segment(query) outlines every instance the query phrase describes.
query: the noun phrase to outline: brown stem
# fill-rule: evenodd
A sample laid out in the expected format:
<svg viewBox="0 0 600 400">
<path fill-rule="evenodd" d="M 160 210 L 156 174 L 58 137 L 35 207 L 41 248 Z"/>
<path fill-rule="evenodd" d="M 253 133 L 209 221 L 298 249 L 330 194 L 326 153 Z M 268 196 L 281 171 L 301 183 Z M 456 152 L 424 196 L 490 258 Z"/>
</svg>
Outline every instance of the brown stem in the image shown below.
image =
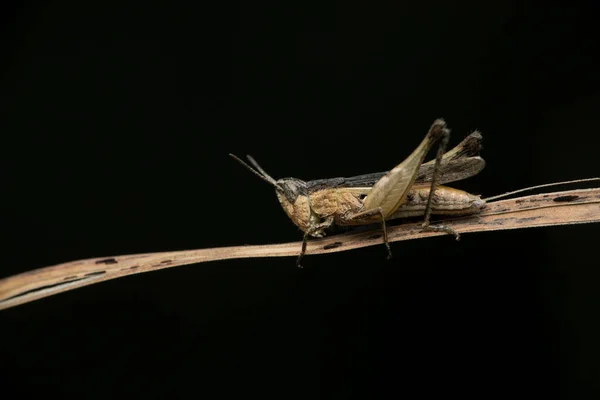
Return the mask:
<svg viewBox="0 0 600 400">
<path fill-rule="evenodd" d="M 0 279 L 0 310 L 84 286 L 129 275 L 183 265 L 238 258 L 297 256 L 301 247 L 301 242 L 278 244 L 224 247 L 194 250 L 118 256 L 80 260 L 38 269 Z M 595 188 L 540 194 L 489 203 L 481 213 L 470 216 L 443 220 L 444 224 L 459 233 L 464 233 L 600 222 L 600 188 Z M 381 244 L 382 240 L 379 234 L 375 235 L 373 231 L 358 233 L 347 233 L 310 241 L 307 247 L 307 256 L 344 251 Z M 430 237 L 444 234 L 439 232 L 422 231 L 420 223 L 400 225 L 388 228 L 388 242 Z M 289 268 L 295 268 L 292 262 Z"/>
</svg>

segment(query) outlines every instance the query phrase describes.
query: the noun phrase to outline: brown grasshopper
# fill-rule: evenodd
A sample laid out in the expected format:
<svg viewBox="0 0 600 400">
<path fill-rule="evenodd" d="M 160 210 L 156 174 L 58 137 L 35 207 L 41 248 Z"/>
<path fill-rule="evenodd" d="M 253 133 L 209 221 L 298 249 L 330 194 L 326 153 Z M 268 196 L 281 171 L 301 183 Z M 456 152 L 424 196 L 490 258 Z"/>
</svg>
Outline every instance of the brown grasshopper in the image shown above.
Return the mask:
<svg viewBox="0 0 600 400">
<path fill-rule="evenodd" d="M 251 156 L 246 156 L 255 169 L 234 155 L 230 155 L 259 177 L 275 187 L 277 196 L 285 212 L 304 233 L 302 248 L 297 263 L 298 268 L 306 251 L 308 236 L 323 237 L 326 229 L 334 224 L 342 226 L 371 224 L 380 221 L 383 232 L 383 240 L 390 259 L 391 251 L 388 241 L 385 221 L 398 218 L 424 215 L 423 229 L 449 233 L 459 239 L 459 234 L 449 227 L 442 225 L 430 225 L 431 214 L 450 215 L 467 215 L 477 212 L 485 206 L 485 200 L 464 191 L 444 186 L 440 184 L 466 179 L 479 173 L 485 166 L 485 161 L 479 156 L 481 135 L 478 131 L 474 131 L 452 150 L 444 153 L 450 134 L 443 119 L 437 119 L 432 125 L 424 139 L 408 158 L 388 172 L 373 173 L 347 178 L 320 179 L 306 182 L 295 178 L 274 179 L 263 170 Z M 425 156 L 436 142 L 440 142 L 436 159 L 423 164 Z"/>
</svg>

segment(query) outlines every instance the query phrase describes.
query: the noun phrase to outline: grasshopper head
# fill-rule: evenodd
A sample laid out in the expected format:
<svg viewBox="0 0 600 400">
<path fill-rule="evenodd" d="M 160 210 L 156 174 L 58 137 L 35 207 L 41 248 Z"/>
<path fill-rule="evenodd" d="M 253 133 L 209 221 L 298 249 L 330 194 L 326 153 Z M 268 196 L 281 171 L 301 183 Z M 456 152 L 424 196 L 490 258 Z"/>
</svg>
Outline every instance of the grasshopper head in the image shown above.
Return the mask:
<svg viewBox="0 0 600 400">
<path fill-rule="evenodd" d="M 275 187 L 278 196 L 282 205 L 286 202 L 292 204 L 294 204 L 300 196 L 307 196 L 308 194 L 307 186 L 306 182 L 299 179 L 293 178 L 284 178 L 276 181 Z"/>
<path fill-rule="evenodd" d="M 306 231 L 311 225 L 311 221 L 314 217 L 310 209 L 308 189 L 306 182 L 295 178 L 285 178 L 277 181 L 275 186 L 278 199 L 282 207 L 288 216 L 302 231 Z"/>
</svg>

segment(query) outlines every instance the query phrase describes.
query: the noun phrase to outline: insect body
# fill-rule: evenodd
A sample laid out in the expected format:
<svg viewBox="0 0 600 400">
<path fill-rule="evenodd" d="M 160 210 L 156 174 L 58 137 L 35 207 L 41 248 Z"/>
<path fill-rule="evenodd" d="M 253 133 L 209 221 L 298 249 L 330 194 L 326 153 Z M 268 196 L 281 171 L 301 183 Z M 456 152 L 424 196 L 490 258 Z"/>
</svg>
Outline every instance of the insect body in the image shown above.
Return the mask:
<svg viewBox="0 0 600 400">
<path fill-rule="evenodd" d="M 264 171 L 252 157 L 247 156 L 254 169 L 235 156 L 231 155 L 259 177 L 275 187 L 277 196 L 286 214 L 304 233 L 303 246 L 297 262 L 298 267 L 306 249 L 306 244 L 309 236 L 322 237 L 331 225 L 362 225 L 378 222 L 382 224 L 384 240 L 389 256 L 391 256 L 385 225 L 386 220 L 404 217 L 424 215 L 423 229 L 447 232 L 458 238 L 458 234 L 448 227 L 441 225 L 431 226 L 429 222 L 431 213 L 462 215 L 474 213 L 485 206 L 485 201 L 476 196 L 460 190 L 439 185 L 465 179 L 478 173 L 485 167 L 485 161 L 479 157 L 481 134 L 475 130 L 453 149 L 443 154 L 450 133 L 443 120 L 436 120 L 422 142 L 408 158 L 388 172 L 374 173 L 347 178 L 335 178 L 305 181 L 294 178 L 275 180 Z M 439 143 L 437 158 L 427 163 L 423 163 L 425 156 L 435 143 Z"/>
</svg>

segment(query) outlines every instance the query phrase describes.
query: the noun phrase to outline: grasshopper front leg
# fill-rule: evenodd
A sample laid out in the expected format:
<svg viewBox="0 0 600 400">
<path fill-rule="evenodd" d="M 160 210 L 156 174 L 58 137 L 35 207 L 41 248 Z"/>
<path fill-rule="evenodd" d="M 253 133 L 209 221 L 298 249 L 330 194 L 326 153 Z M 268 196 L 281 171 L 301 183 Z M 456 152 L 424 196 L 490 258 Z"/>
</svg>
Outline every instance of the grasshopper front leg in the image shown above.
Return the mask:
<svg viewBox="0 0 600 400">
<path fill-rule="evenodd" d="M 317 232 L 328 228 L 332 225 L 334 221 L 334 217 L 330 216 L 324 221 L 318 224 L 312 226 L 306 230 L 303 237 L 303 241 L 301 251 L 297 259 L 296 264 L 297 268 L 304 268 L 301 264 L 302 259 L 306 253 L 307 243 L 309 237 Z"/>
</svg>

